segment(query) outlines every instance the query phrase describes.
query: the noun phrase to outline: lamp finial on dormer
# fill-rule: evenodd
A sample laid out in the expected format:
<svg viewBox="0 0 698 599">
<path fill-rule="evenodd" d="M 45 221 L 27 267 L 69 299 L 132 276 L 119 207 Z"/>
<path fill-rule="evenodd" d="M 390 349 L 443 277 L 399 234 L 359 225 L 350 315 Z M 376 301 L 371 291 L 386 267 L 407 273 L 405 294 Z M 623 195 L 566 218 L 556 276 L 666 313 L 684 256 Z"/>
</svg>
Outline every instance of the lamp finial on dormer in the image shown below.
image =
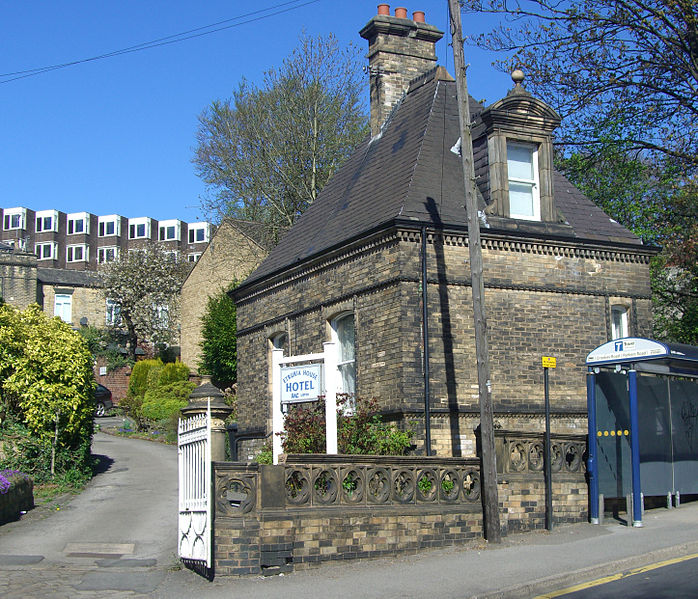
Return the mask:
<svg viewBox="0 0 698 599">
<path fill-rule="evenodd" d="M 518 68 L 511 72 L 511 77 L 515 85 L 515 87 L 520 87 L 523 82 L 525 78 L 525 74 L 522 70 Z"/>
</svg>

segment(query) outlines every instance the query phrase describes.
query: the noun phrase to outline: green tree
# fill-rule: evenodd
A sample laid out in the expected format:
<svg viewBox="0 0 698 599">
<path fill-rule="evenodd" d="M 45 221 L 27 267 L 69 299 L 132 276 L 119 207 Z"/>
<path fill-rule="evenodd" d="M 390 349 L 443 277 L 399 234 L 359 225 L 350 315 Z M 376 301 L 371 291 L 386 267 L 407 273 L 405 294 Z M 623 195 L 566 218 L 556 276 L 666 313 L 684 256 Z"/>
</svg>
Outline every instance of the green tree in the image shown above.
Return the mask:
<svg viewBox="0 0 698 599">
<path fill-rule="evenodd" d="M 183 282 L 191 267 L 190 263 L 176 260 L 162 244 L 150 242 L 144 245 L 141 249 L 121 254 L 117 260 L 102 265 L 100 270 L 105 297 L 118 305 L 119 319 L 113 326 L 126 329 L 130 356 L 135 361 L 135 352 L 140 341 L 145 341 L 156 347 L 166 347 L 177 339 L 179 331 L 179 293 Z"/>
<path fill-rule="evenodd" d="M 211 375 L 213 383 L 222 388 L 227 388 L 237 381 L 236 312 L 235 304 L 226 291 L 222 291 L 208 298 L 207 309 L 202 318 L 202 354 L 199 366 L 202 373 Z"/>
<path fill-rule="evenodd" d="M 199 117 L 198 143 L 193 160 L 197 173 L 207 185 L 210 194 L 203 204 L 206 211 L 219 217 L 225 215 L 266 224 L 273 238 L 290 225 L 315 199 L 328 180 L 368 132 L 367 117 L 361 101 L 363 82 L 359 60 L 360 53 L 355 47 L 341 48 L 332 35 L 325 38 L 301 37 L 299 45 L 280 67 L 267 72 L 260 87 L 243 80 L 230 99 L 214 101 Z"/>
<path fill-rule="evenodd" d="M 30 444 L 37 460 L 51 459 L 51 472 L 62 453 L 70 453 L 72 458 L 62 461 L 64 469 L 89 470 L 90 443 L 92 432 L 94 378 L 92 368 L 92 357 L 84 339 L 59 318 L 48 318 L 36 304 L 22 311 L 11 306 L 1 305 L 0 313 L 0 417 L 4 420 L 18 423 L 25 427 L 32 439 Z M 29 448 L 18 444 L 16 452 L 6 450 L 6 457 L 13 465 L 31 458 Z M 23 464 L 30 470 L 46 470 L 47 465 Z"/>
</svg>

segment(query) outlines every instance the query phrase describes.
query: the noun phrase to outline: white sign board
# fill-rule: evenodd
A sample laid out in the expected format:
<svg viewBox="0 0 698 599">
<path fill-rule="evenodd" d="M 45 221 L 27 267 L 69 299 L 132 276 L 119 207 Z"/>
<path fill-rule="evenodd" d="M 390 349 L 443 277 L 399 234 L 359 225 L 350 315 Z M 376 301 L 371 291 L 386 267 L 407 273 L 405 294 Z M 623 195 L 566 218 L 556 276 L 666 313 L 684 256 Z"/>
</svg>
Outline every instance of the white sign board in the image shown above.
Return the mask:
<svg viewBox="0 0 698 599">
<path fill-rule="evenodd" d="M 664 345 L 658 342 L 652 340 L 640 338 L 624 338 L 611 341 L 596 348 L 587 356 L 586 363 L 587 365 L 628 361 L 640 358 L 654 358 L 668 356 L 668 348 Z"/>
<path fill-rule="evenodd" d="M 301 366 L 285 367 L 281 367 L 281 403 L 283 404 L 315 401 L 322 393 L 322 364 L 308 364 Z"/>
</svg>

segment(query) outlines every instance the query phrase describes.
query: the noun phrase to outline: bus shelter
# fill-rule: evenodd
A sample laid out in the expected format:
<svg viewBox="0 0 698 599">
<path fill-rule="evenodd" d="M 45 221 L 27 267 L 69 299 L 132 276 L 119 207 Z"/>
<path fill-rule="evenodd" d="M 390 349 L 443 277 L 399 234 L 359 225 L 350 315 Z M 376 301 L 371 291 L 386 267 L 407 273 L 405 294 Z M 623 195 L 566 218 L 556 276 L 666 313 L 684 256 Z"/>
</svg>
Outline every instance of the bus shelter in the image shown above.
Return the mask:
<svg viewBox="0 0 698 599">
<path fill-rule="evenodd" d="M 683 344 L 665 343 L 643 338 L 622 338 L 605 343 L 588 354 L 586 364 L 588 369 L 587 388 L 589 446 L 588 463 L 591 523 L 599 524 L 599 497 L 611 498 L 632 497 L 632 526 L 642 526 L 642 496 L 667 496 L 669 503 L 673 495 L 679 500 L 681 494 L 698 494 L 698 347 Z"/>
</svg>

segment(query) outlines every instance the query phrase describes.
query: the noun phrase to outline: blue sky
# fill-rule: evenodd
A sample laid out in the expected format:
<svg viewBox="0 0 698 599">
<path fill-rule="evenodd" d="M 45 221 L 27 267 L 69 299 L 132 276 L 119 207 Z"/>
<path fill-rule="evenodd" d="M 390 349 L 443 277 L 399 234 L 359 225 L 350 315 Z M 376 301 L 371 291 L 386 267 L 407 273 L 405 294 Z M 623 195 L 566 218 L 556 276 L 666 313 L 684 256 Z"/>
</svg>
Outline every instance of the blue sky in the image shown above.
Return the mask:
<svg viewBox="0 0 698 599">
<path fill-rule="evenodd" d="M 190 222 L 203 218 L 199 200 L 206 191 L 191 165 L 198 115 L 214 99 L 229 97 L 242 77 L 258 82 L 264 71 L 278 64 L 293 50 L 302 31 L 312 35 L 334 33 L 342 43 L 355 42 L 363 51 L 367 46 L 357 33 L 376 12 L 377 0 L 318 0 L 299 7 L 308 0 L 299 0 L 276 9 L 294 8 L 286 12 L 178 43 L 85 63 L 11 81 L 7 74 L 93 57 L 283 4 L 284 0 L 261 0 L 256 3 L 216 0 L 197 2 L 173 0 L 49 1 L 4 2 L 0 11 L 0 128 L 3 142 L 0 157 L 1 207 L 23 206 L 37 210 L 52 208 L 67 212 L 117 213 L 127 217 L 177 218 Z M 494 71 L 491 55 L 466 47 L 466 59 L 470 64 L 467 81 L 472 95 L 489 103 L 505 95 L 512 83 L 507 75 Z M 391 15 L 397 6 L 426 11 L 426 21 L 447 32 L 447 0 L 411 0 L 391 3 Z M 437 46 L 438 61 L 453 73 L 453 51 L 444 38 Z M 465 16 L 463 25 L 466 33 L 489 29 L 488 22 Z"/>
</svg>

